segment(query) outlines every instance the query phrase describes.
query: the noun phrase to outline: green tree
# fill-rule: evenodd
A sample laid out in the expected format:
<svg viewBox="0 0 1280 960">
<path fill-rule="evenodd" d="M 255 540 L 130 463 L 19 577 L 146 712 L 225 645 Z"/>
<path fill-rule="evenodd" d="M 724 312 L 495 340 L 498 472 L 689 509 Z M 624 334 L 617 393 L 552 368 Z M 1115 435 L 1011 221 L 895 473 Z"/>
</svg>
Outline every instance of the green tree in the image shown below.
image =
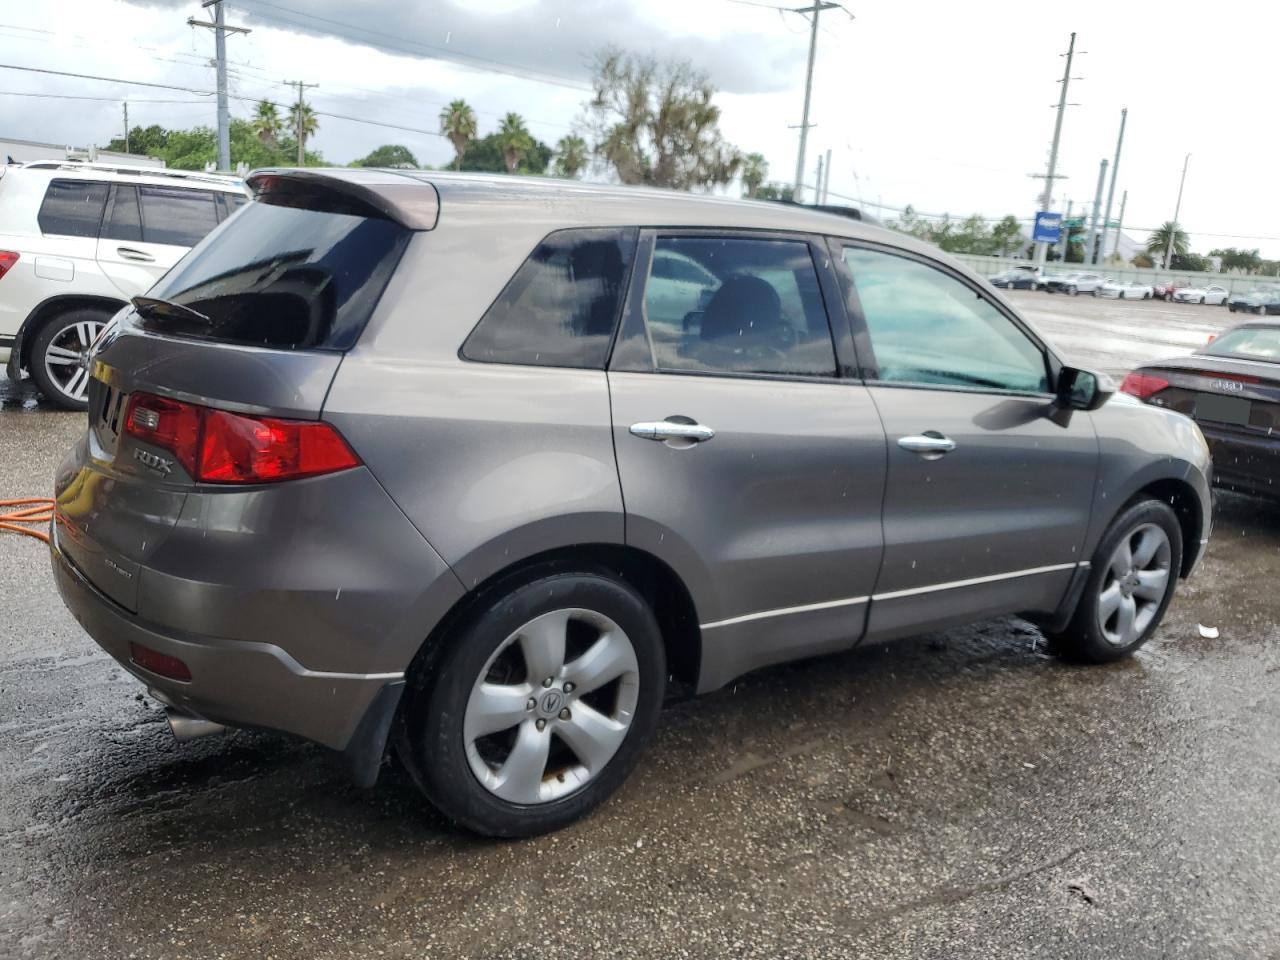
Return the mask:
<svg viewBox="0 0 1280 960">
<path fill-rule="evenodd" d="M 1153 259 L 1147 253 L 1139 252 L 1134 256 L 1130 262 L 1133 266 L 1142 269 L 1149 269 L 1155 266 Z"/>
<path fill-rule="evenodd" d="M 1020 249 L 1025 243 L 1021 226 L 1013 215 L 1007 215 L 991 229 L 991 242 L 994 249 L 1001 257 L 1006 257 Z"/>
<path fill-rule="evenodd" d="M 461 170 L 468 171 L 503 173 L 509 172 L 504 155 L 502 141 L 499 133 L 495 132 L 474 142 L 467 150 L 461 165 Z M 521 159 L 514 173 L 520 174 L 545 174 L 549 166 L 554 153 L 553 149 L 545 143 L 534 138 L 532 147 Z"/>
<path fill-rule="evenodd" d="M 1172 254 L 1183 256 L 1189 252 L 1189 240 L 1188 236 L 1177 223 L 1170 221 L 1165 223 L 1149 236 L 1146 246 L 1147 252 L 1153 255 L 1158 255 L 1162 262 L 1172 246 Z"/>
<path fill-rule="evenodd" d="M 533 139 L 527 128 L 523 119 L 518 113 L 510 112 L 503 117 L 497 134 L 507 172 L 515 174 L 522 160 L 533 147 Z"/>
<path fill-rule="evenodd" d="M 1258 249 L 1250 249 L 1225 248 L 1211 250 L 1209 256 L 1221 257 L 1222 270 L 1226 271 L 1237 270 L 1247 273 L 1252 273 L 1260 269 L 1263 262 Z"/>
<path fill-rule="evenodd" d="M 761 187 L 767 179 L 769 166 L 764 156 L 759 153 L 751 153 L 744 156 L 742 162 L 741 177 L 746 196 L 753 198 L 757 196 Z"/>
<path fill-rule="evenodd" d="M 725 142 L 719 130 L 720 109 L 713 102 L 715 90 L 704 73 L 695 69 L 689 62 L 626 54 L 617 49 L 607 49 L 597 57 L 593 81 L 594 92 L 586 107 L 593 153 L 614 170 L 621 182 L 687 190 L 706 189 L 730 183 L 743 162 L 737 149 Z"/>
<path fill-rule="evenodd" d="M 166 146 L 169 131 L 157 125 L 152 125 L 145 128 L 136 126 L 131 129 L 129 135 L 128 154 L 144 156 L 161 156 Z M 106 149 L 116 152 L 125 152 L 125 142 L 123 138 L 115 138 L 110 141 Z"/>
<path fill-rule="evenodd" d="M 1203 272 L 1208 271 L 1210 264 L 1206 258 L 1193 253 L 1175 254 L 1171 259 L 1170 268 L 1174 270 L 1195 271 Z"/>
<path fill-rule="evenodd" d="M 794 190 L 793 186 L 770 182 L 759 187 L 755 195 L 757 199 L 787 202 L 792 202 Z"/>
<path fill-rule="evenodd" d="M 453 164 L 455 170 L 461 169 L 463 159 L 470 145 L 478 136 L 478 125 L 475 113 L 465 100 L 456 99 L 441 111 L 439 119 L 441 132 L 451 143 L 455 150 L 455 158 Z"/>
<path fill-rule="evenodd" d="M 263 144 L 270 147 L 274 147 L 282 131 L 282 122 L 275 104 L 266 100 L 257 103 L 252 121 L 252 125 L 255 133 Z"/>
<path fill-rule="evenodd" d="M 352 166 L 403 169 L 415 169 L 419 166 L 416 157 L 408 148 L 402 145 L 387 144 L 378 147 L 365 157 L 352 162 Z"/>
<path fill-rule="evenodd" d="M 318 128 L 318 119 L 313 109 L 306 101 L 292 105 L 289 112 L 289 126 L 295 140 L 300 137 L 305 152 L 306 141 L 316 133 Z"/>
<path fill-rule="evenodd" d="M 569 135 L 561 138 L 556 144 L 555 167 L 555 174 L 560 177 L 569 178 L 577 178 L 587 165 L 588 159 L 588 150 L 586 142 L 581 136 Z"/>
</svg>

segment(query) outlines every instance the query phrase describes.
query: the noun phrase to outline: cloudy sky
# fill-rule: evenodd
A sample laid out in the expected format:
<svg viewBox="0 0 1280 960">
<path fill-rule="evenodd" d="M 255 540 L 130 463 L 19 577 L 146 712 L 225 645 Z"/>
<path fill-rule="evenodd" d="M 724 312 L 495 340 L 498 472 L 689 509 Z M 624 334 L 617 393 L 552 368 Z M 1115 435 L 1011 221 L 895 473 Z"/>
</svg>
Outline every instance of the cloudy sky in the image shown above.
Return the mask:
<svg viewBox="0 0 1280 960">
<path fill-rule="evenodd" d="M 1134 237 L 1172 217 L 1184 155 L 1192 154 L 1181 217 L 1198 252 L 1225 245 L 1259 247 L 1265 256 L 1280 258 L 1280 208 L 1271 181 L 1280 134 L 1272 117 L 1278 5 L 1255 3 L 1217 6 L 1174 0 L 1156 5 L 1096 0 L 1041 4 L 1010 0 L 961 5 L 952 0 L 845 0 L 846 8 L 821 15 L 807 180 L 820 152 L 833 151 L 832 193 L 857 201 L 958 215 L 1031 215 L 1044 169 L 1069 33 L 1078 32 L 1076 63 L 1060 158 L 1059 208 L 1092 202 L 1100 158 L 1112 155 L 1122 106 L 1130 112 L 1113 217 L 1127 188 L 1126 232 Z M 233 95 L 287 100 L 286 79 L 320 84 L 309 96 L 318 111 L 411 128 L 421 133 L 323 116 L 315 144 L 331 162 L 350 161 L 382 143 L 403 143 L 425 164 L 447 163 L 452 147 L 433 133 L 441 106 L 459 96 L 476 108 L 484 134 L 510 109 L 525 116 L 534 135 L 551 143 L 570 131 L 585 99 L 592 55 L 606 45 L 687 58 L 707 72 L 721 92 L 722 128 L 730 142 L 768 157 L 772 179 L 791 181 L 794 172 L 808 35 L 806 20 L 757 0 L 326 0 L 226 0 L 228 23 L 251 27 L 252 34 L 229 38 Z M 45 0 L 6 6 L 0 14 L 0 63 L 212 90 L 212 34 L 186 25 L 187 17 L 208 18 L 196 0 Z M 0 69 L 0 137 L 85 145 L 120 135 L 120 101 L 129 98 L 131 123 L 184 127 L 215 122 L 213 98 L 177 91 Z M 105 98 L 75 100 L 15 95 L 21 92 Z M 247 117 L 252 104 L 233 100 L 233 114 Z"/>
</svg>

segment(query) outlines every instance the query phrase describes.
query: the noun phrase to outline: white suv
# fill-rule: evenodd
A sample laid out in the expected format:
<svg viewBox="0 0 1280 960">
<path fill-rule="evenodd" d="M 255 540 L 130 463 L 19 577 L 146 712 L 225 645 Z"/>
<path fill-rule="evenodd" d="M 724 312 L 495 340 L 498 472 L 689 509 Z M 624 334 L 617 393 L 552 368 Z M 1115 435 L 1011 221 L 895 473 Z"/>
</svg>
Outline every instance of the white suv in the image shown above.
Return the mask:
<svg viewBox="0 0 1280 960">
<path fill-rule="evenodd" d="M 19 165 L 0 165 L 0 362 L 6 362 L 9 379 L 17 380 L 25 369 L 50 401 L 67 409 L 85 409 L 88 383 L 87 357 L 90 344 L 107 321 L 132 297 L 143 293 L 214 227 L 249 200 L 241 181 L 230 177 L 160 169 L 65 161 L 40 161 Z"/>
</svg>

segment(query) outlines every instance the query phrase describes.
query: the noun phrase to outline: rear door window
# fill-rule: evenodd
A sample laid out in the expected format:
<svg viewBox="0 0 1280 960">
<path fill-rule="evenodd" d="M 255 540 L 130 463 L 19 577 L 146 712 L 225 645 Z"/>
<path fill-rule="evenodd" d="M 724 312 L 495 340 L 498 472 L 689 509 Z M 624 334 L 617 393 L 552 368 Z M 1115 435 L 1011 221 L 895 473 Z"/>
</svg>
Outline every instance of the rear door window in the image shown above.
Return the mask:
<svg viewBox="0 0 1280 960">
<path fill-rule="evenodd" d="M 143 329 L 206 340 L 271 347 L 346 350 L 357 340 L 407 246 L 411 232 L 390 220 L 277 205 L 264 200 L 250 204 L 235 218 L 191 251 L 148 294 L 184 305 L 206 316 L 208 320 L 137 317 L 136 321 Z"/>
<path fill-rule="evenodd" d="M 142 227 L 136 185 L 115 185 L 113 196 L 101 233 L 103 238 L 113 240 L 138 242 L 142 240 Z"/>
<path fill-rule="evenodd" d="M 139 186 L 140 193 L 144 242 L 193 247 L 218 224 L 218 217 L 214 195 L 211 191 L 183 189 L 160 186 Z"/>
<path fill-rule="evenodd" d="M 720 373 L 835 377 L 837 371 L 834 347 L 816 270 L 807 241 L 705 236 L 658 236 L 644 293 L 644 316 L 654 364 L 658 369 Z"/>
<path fill-rule="evenodd" d="M 574 229 L 555 232 L 544 239 L 526 260 L 464 343 L 461 355 L 470 360 L 483 362 L 604 369 L 618 319 L 622 292 L 634 249 L 636 232 L 611 229 Z"/>
<path fill-rule="evenodd" d="M 109 187 L 107 182 L 67 179 L 55 179 L 50 181 L 37 218 L 41 233 L 79 237 L 97 237 L 102 219 Z"/>
</svg>

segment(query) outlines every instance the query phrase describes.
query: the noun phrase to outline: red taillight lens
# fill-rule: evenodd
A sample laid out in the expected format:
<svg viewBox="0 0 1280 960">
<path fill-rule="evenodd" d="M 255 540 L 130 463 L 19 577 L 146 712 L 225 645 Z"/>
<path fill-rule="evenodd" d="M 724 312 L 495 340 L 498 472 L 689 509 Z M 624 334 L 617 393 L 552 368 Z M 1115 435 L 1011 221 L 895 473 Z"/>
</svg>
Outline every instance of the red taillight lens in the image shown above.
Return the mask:
<svg viewBox="0 0 1280 960">
<path fill-rule="evenodd" d="M 210 408 L 145 393 L 135 393 L 130 399 L 125 422 L 125 433 L 173 453 L 192 478 L 200 482 L 227 484 L 249 484 L 271 482 L 319 475 L 358 466 L 360 461 L 336 430 L 327 423 L 248 416 Z"/>
<path fill-rule="evenodd" d="M 11 251 L 0 250 L 0 279 L 17 263 L 20 258 L 19 253 Z"/>
<path fill-rule="evenodd" d="M 1142 400 L 1146 400 L 1155 394 L 1167 388 L 1169 384 L 1168 380 L 1155 376 L 1132 371 L 1124 379 L 1120 387 L 1121 391 L 1132 395 Z"/>
<path fill-rule="evenodd" d="M 261 483 L 324 474 L 356 466 L 360 462 L 338 433 L 327 423 L 251 417 L 211 409 L 206 416 L 201 452 L 199 480 L 213 483 Z"/>
<path fill-rule="evenodd" d="M 203 409 L 195 405 L 146 393 L 136 393 L 131 396 L 125 419 L 125 433 L 173 453 L 190 476 L 195 476 Z"/>
<path fill-rule="evenodd" d="M 136 643 L 130 643 L 130 658 L 133 663 L 151 672 L 167 678 L 188 683 L 192 678 L 190 671 L 185 662 L 175 657 L 164 654 Z"/>
</svg>

